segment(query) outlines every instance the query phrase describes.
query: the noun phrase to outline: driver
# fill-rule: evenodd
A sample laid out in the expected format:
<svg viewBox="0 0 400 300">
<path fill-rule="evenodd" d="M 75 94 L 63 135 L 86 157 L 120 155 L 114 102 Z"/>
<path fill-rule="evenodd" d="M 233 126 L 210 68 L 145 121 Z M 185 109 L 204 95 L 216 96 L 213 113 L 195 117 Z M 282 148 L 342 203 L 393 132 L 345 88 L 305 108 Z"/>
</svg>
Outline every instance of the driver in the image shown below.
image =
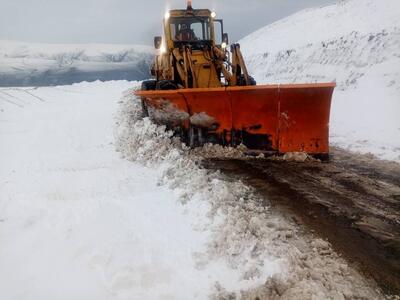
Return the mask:
<svg viewBox="0 0 400 300">
<path fill-rule="evenodd" d="M 193 30 L 189 28 L 187 24 L 181 24 L 180 30 L 176 36 L 176 40 L 181 41 L 186 41 L 197 40 L 197 39 Z"/>
</svg>

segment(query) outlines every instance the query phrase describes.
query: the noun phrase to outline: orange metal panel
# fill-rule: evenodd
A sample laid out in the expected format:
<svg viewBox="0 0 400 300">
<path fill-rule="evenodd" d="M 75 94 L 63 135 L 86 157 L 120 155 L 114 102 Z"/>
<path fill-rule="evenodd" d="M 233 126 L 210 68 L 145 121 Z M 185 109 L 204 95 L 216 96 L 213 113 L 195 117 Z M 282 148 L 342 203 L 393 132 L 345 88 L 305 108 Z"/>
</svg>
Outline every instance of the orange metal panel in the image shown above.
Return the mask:
<svg viewBox="0 0 400 300">
<path fill-rule="evenodd" d="M 156 108 L 160 107 L 160 106 L 163 102 L 168 101 L 172 103 L 179 109 L 183 111 L 188 112 L 188 109 L 184 98 L 179 92 L 178 94 L 178 90 L 173 90 L 163 91 L 159 90 L 161 91 L 136 91 L 134 94 L 145 98 L 148 103 Z"/>
<path fill-rule="evenodd" d="M 173 124 L 175 126 L 182 126 L 188 129 L 189 125 L 189 112 L 186 101 L 183 95 L 176 90 L 160 91 L 136 91 L 135 94 L 144 98 L 147 105 L 154 108 L 158 113 L 157 115 L 151 115 L 156 122 Z"/>
<path fill-rule="evenodd" d="M 283 153 L 297 151 L 320 154 L 323 153 L 329 153 L 329 122 L 331 101 L 334 85 L 281 85 L 280 91 L 279 128 L 279 152 Z"/>
<path fill-rule="evenodd" d="M 225 88 L 212 88 L 208 89 L 192 89 L 182 90 L 181 93 L 185 98 L 187 103 L 192 123 L 196 122 L 198 126 L 207 127 L 213 124 L 218 124 L 218 127 L 214 130 L 218 133 L 221 133 L 225 130 L 231 131 L 232 125 L 232 118 L 231 103 Z"/>
<path fill-rule="evenodd" d="M 279 90 L 278 86 L 273 85 L 269 86 L 261 86 L 239 87 L 226 88 L 232 104 L 233 129 L 246 131 L 251 134 L 258 134 L 269 135 L 272 143 L 272 148 L 277 149 L 278 145 L 278 112 Z"/>
</svg>

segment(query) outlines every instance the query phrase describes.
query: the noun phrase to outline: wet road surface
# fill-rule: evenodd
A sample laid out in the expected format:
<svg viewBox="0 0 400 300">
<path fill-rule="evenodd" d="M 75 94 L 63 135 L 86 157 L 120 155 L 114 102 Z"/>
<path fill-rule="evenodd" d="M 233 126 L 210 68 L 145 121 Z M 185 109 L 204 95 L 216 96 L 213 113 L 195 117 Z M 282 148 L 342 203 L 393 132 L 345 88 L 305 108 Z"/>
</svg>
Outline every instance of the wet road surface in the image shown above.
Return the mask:
<svg viewBox="0 0 400 300">
<path fill-rule="evenodd" d="M 316 161 L 294 162 L 272 159 L 206 159 L 203 163 L 206 168 L 220 171 L 228 177 L 239 179 L 251 186 L 262 196 L 267 199 L 272 208 L 281 211 L 316 235 L 329 241 L 334 249 L 368 277 L 372 277 L 387 294 L 400 294 L 400 164 L 377 160 L 367 155 L 352 154 L 340 149 L 332 148 L 332 160 L 328 164 Z"/>
</svg>

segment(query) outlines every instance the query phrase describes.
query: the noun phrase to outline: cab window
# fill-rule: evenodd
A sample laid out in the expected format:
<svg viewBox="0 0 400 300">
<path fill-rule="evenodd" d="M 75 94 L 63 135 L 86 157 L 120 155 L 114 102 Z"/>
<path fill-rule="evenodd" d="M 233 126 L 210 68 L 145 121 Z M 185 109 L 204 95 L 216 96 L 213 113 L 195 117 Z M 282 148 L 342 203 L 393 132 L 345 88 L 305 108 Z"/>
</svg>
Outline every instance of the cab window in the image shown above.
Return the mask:
<svg viewBox="0 0 400 300">
<path fill-rule="evenodd" d="M 202 18 L 198 17 L 192 18 L 184 17 L 186 18 L 170 18 L 170 26 L 171 36 L 172 40 L 177 41 L 189 41 L 187 42 L 196 41 L 204 41 L 211 40 L 210 23 L 209 18 L 202 17 Z"/>
</svg>

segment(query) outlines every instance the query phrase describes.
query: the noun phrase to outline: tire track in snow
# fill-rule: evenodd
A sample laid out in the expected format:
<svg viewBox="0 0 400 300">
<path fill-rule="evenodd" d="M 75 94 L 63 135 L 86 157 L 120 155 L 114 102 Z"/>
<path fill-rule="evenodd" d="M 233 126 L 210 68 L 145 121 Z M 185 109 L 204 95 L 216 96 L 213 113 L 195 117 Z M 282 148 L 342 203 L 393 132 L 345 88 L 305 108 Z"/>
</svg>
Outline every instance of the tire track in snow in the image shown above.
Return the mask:
<svg viewBox="0 0 400 300">
<path fill-rule="evenodd" d="M 0 99 L 6 102 L 16 106 L 20 108 L 23 108 L 24 106 L 13 101 L 8 99 L 3 96 L 0 95 Z"/>
</svg>

